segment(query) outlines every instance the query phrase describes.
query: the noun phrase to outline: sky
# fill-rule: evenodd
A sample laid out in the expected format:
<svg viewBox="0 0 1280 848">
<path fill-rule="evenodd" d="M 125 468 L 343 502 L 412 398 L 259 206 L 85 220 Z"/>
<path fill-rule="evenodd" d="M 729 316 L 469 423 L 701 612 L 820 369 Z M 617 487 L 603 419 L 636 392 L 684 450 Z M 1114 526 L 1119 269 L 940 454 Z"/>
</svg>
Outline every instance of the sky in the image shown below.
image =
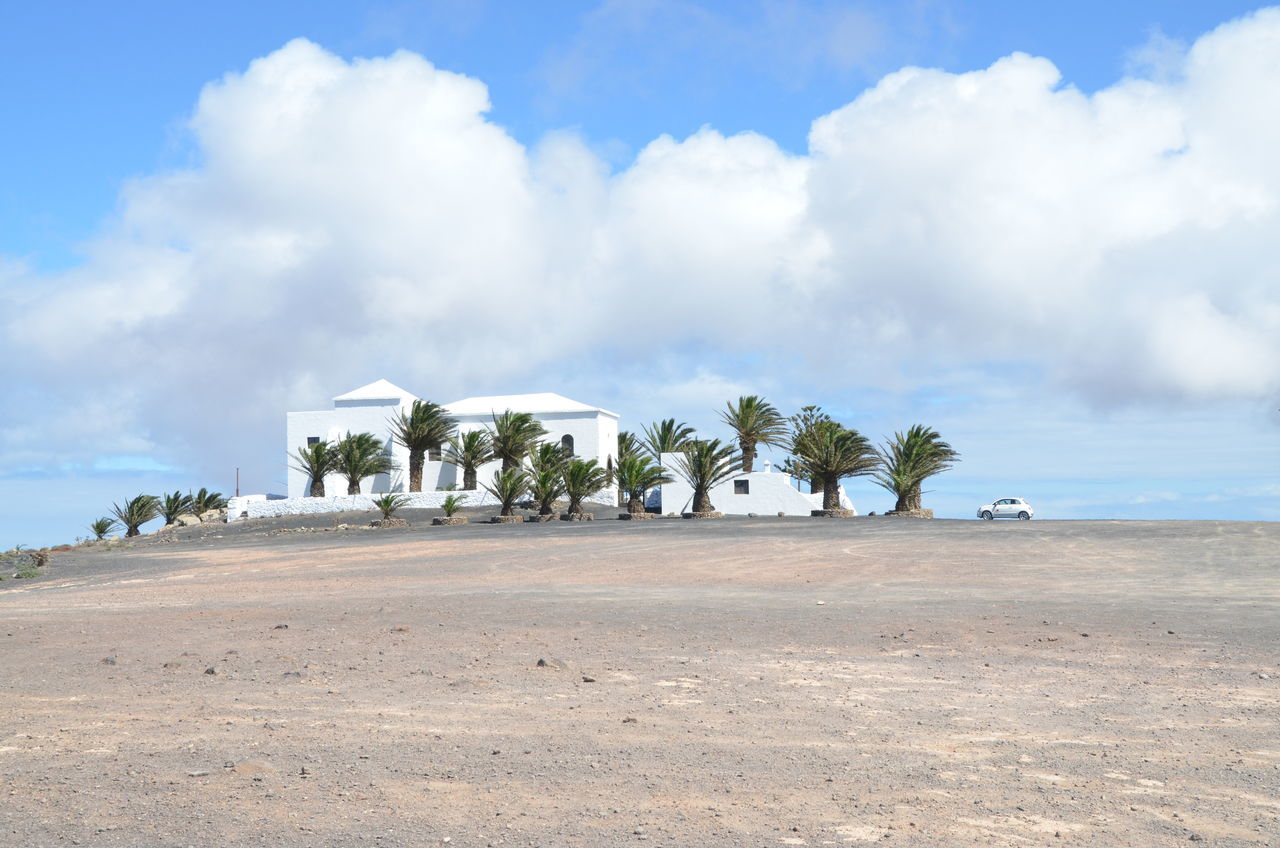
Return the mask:
<svg viewBox="0 0 1280 848">
<path fill-rule="evenodd" d="M 620 412 L 624 429 L 671 415 L 724 438 L 715 412 L 740 394 L 762 394 L 788 413 L 815 402 L 877 442 L 918 422 L 935 427 L 963 456 L 924 499 L 944 517 L 967 517 L 993 497 L 1025 496 L 1043 518 L 1280 518 L 1280 147 L 1280 8 L 1243 3 L 1068 3 L 617 0 L 547 4 L 445 0 L 418 3 L 0 4 L 0 548 L 71 541 L 113 504 L 138 493 L 211 488 L 283 492 L 285 412 L 328 407 L 330 397 L 381 377 L 438 402 L 479 394 L 554 391 Z M 892 498 L 864 479 L 846 485 L 860 511 L 887 509 Z"/>
</svg>

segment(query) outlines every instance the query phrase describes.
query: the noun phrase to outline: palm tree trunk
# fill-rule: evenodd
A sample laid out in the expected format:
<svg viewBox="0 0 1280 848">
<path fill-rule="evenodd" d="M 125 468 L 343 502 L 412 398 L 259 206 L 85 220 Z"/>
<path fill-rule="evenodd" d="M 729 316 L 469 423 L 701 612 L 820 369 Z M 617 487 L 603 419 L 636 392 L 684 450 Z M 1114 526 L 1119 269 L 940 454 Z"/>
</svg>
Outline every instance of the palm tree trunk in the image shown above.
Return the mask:
<svg viewBox="0 0 1280 848">
<path fill-rule="evenodd" d="M 838 479 L 833 474 L 824 478 L 823 497 L 823 510 L 837 510 L 842 508 L 839 499 L 839 492 Z"/>
<path fill-rule="evenodd" d="M 540 505 L 539 511 L 539 515 L 545 516 L 554 514 L 554 510 L 551 503 L 545 503 Z"/>
<path fill-rule="evenodd" d="M 500 514 L 502 516 L 510 516 L 514 514 L 513 509 L 513 502 L 502 503 Z"/>
<path fill-rule="evenodd" d="M 693 500 L 692 511 L 696 513 L 701 512 L 711 512 L 715 510 L 709 497 L 709 491 L 705 488 L 697 488 L 695 492 Z"/>
<path fill-rule="evenodd" d="M 463 486 L 464 490 L 475 490 L 477 487 L 477 469 L 473 466 L 464 467 L 463 482 Z"/>
<path fill-rule="evenodd" d="M 347 492 L 348 495 L 360 495 L 360 486 L 361 480 L 358 478 L 349 478 Z"/>
<path fill-rule="evenodd" d="M 513 459 L 509 457 L 503 457 L 502 462 L 502 471 L 504 472 L 517 467 L 518 463 Z"/>
<path fill-rule="evenodd" d="M 137 526 L 132 525 L 127 528 L 126 537 L 135 537 L 140 535 L 140 531 Z"/>
<path fill-rule="evenodd" d="M 815 476 L 809 478 L 809 483 L 812 494 L 825 494 L 825 486 L 821 477 Z"/>
<path fill-rule="evenodd" d="M 409 456 L 409 492 L 421 492 L 424 461 L 424 451 L 420 450 L 412 450 Z"/>
<path fill-rule="evenodd" d="M 628 512 L 632 514 L 645 513 L 645 507 L 642 498 L 637 495 L 630 498 L 627 504 Z"/>
<path fill-rule="evenodd" d="M 312 478 L 310 489 L 310 497 L 322 498 L 325 497 L 325 486 L 323 477 Z"/>
<path fill-rule="evenodd" d="M 754 441 L 744 439 L 740 441 L 740 446 L 742 453 L 742 462 L 741 467 L 743 472 L 749 473 L 753 471 L 753 466 L 756 453 L 756 445 Z"/>
<path fill-rule="evenodd" d="M 900 494 L 896 502 L 895 509 L 896 512 L 905 512 L 912 509 L 911 502 L 911 493 L 908 491 Z"/>
</svg>

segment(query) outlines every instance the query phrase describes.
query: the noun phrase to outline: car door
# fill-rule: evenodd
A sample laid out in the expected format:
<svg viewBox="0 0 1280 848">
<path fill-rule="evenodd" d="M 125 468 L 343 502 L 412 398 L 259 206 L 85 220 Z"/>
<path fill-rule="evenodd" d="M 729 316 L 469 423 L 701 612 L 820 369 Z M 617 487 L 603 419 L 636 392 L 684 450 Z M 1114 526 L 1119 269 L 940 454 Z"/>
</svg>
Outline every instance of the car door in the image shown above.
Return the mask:
<svg viewBox="0 0 1280 848">
<path fill-rule="evenodd" d="M 1010 499 L 1000 499 L 995 502 L 994 508 L 996 517 L 1009 517 L 1011 513 L 1011 504 Z"/>
</svg>

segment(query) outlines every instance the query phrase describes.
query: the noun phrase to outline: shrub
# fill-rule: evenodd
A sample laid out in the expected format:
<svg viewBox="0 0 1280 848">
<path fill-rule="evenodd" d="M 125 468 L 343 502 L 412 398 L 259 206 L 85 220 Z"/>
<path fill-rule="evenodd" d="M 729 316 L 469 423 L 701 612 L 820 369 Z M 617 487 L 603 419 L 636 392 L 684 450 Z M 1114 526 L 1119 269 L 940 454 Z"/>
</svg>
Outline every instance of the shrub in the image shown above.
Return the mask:
<svg viewBox="0 0 1280 848">
<path fill-rule="evenodd" d="M 383 521 L 393 518 L 395 512 L 401 508 L 408 502 L 408 498 L 402 494 L 387 493 L 373 499 L 374 506 L 381 511 Z"/>
<path fill-rule="evenodd" d="M 468 497 L 464 494 L 462 495 L 450 495 L 446 496 L 442 503 L 442 508 L 446 517 L 452 517 L 461 507 L 463 503 Z"/>
</svg>

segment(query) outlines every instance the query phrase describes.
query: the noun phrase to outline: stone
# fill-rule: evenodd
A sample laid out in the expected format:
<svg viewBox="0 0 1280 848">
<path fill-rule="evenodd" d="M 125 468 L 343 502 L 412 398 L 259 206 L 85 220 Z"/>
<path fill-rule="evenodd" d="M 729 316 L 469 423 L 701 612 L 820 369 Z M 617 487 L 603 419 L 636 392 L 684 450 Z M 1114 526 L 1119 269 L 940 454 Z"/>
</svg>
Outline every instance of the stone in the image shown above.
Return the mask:
<svg viewBox="0 0 1280 848">
<path fill-rule="evenodd" d="M 564 670 L 568 668 L 567 664 L 560 660 L 553 658 L 541 658 L 536 662 L 536 667 L 543 668 L 550 668 L 558 670 Z"/>
<path fill-rule="evenodd" d="M 524 523 L 524 516 L 518 515 L 511 515 L 507 516 L 499 515 L 490 517 L 490 524 L 509 524 Z"/>
<path fill-rule="evenodd" d="M 117 665 L 117 658 L 114 656 L 107 656 L 109 657 L 105 657 L 100 661 L 104 664 L 109 665 Z"/>
<path fill-rule="evenodd" d="M 586 512 L 577 513 L 567 512 L 560 515 L 560 520 L 565 521 L 590 521 L 594 519 L 594 515 Z"/>
<path fill-rule="evenodd" d="M 852 510 L 836 508 L 838 509 L 817 509 L 811 511 L 811 517 L 838 518 L 852 518 L 857 514 Z"/>
<path fill-rule="evenodd" d="M 199 516 L 192 514 L 183 514 L 176 517 L 175 524 L 183 527 L 187 527 L 199 525 L 202 521 Z"/>
<path fill-rule="evenodd" d="M 587 683 L 595 683 L 597 678 L 588 675 L 582 675 L 582 682 Z"/>
<path fill-rule="evenodd" d="M 216 668 L 212 666 L 205 668 L 204 675 L 215 675 L 218 673 Z"/>
<path fill-rule="evenodd" d="M 908 518 L 925 518 L 930 519 L 934 518 L 934 511 L 931 509 L 922 509 L 915 510 L 907 510 L 901 511 L 891 510 L 884 513 L 885 516 Z"/>
<path fill-rule="evenodd" d="M 371 522 L 369 526 L 381 529 L 407 527 L 409 526 L 407 520 L 396 518 L 388 518 L 386 519 L 377 519 Z"/>
<path fill-rule="evenodd" d="M 653 514 L 648 512 L 643 512 L 633 513 L 629 511 L 625 512 L 619 513 L 618 518 L 620 520 L 648 520 L 657 517 Z"/>
<path fill-rule="evenodd" d="M 545 523 L 554 521 L 558 519 L 558 515 L 554 513 L 549 514 L 539 514 L 527 516 L 525 520 L 528 523 Z"/>
<path fill-rule="evenodd" d="M 716 511 L 708 512 L 683 512 L 681 517 L 685 519 L 700 520 L 718 519 L 723 517 L 723 513 Z"/>
<path fill-rule="evenodd" d="M 453 516 L 449 517 L 435 517 L 432 522 L 433 526 L 460 526 L 468 523 L 468 518 L 465 516 Z"/>
<path fill-rule="evenodd" d="M 277 630 L 281 630 L 290 628 L 288 624 L 277 624 L 271 629 Z"/>
</svg>

